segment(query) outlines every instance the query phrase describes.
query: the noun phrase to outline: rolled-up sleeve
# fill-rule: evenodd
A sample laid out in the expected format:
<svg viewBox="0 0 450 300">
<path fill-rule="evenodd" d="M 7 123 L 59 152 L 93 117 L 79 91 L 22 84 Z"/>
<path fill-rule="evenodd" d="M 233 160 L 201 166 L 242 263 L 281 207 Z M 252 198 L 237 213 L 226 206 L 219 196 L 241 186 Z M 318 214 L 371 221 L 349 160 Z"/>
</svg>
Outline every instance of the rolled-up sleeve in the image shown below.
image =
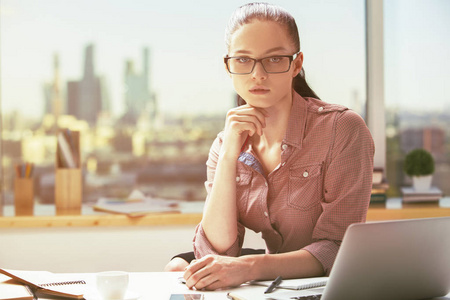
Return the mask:
<svg viewBox="0 0 450 300">
<path fill-rule="evenodd" d="M 239 256 L 241 251 L 245 233 L 245 227 L 238 222 L 238 234 L 235 241 L 230 248 L 223 252 L 219 252 L 212 246 L 203 229 L 201 223 L 197 225 L 193 241 L 194 254 L 197 259 L 209 254 L 214 254 L 230 256 Z M 206 163 L 207 167 L 207 179 L 205 183 L 205 187 L 207 192 L 207 197 L 205 203 L 207 205 L 213 184 L 216 169 L 221 145 L 222 145 L 222 140 L 223 132 L 220 132 L 213 143 L 210 150 L 208 159 Z"/>
<path fill-rule="evenodd" d="M 326 275 L 329 275 L 343 237 L 348 226 L 353 223 L 365 222 L 371 194 L 374 150 L 374 144 L 370 133 L 363 119 L 357 114 L 350 110 L 346 110 L 336 117 L 334 140 L 330 146 L 329 160 L 325 162 L 324 191 L 324 196 L 321 202 L 322 210 L 313 232 L 313 243 L 303 248 L 309 252 L 321 262 Z"/>
<path fill-rule="evenodd" d="M 219 255 L 232 256 L 236 257 L 239 256 L 241 251 L 245 233 L 245 228 L 240 224 L 238 224 L 238 236 L 235 241 L 230 248 L 223 252 L 219 252 L 211 245 L 200 223 L 199 225 L 197 225 L 193 243 L 194 243 L 194 254 L 197 259 L 209 254 L 215 254 Z"/>
</svg>

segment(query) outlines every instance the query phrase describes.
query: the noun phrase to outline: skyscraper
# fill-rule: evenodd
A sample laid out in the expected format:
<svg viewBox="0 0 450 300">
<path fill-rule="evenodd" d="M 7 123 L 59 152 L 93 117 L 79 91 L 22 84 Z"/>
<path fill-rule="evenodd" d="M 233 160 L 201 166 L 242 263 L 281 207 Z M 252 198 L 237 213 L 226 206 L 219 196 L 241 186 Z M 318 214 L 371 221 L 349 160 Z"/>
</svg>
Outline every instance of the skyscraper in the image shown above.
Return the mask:
<svg viewBox="0 0 450 300">
<path fill-rule="evenodd" d="M 62 94 L 60 85 L 59 66 L 59 58 L 57 54 L 54 54 L 53 65 L 54 74 L 52 82 L 49 82 L 44 85 L 44 97 L 45 99 L 44 114 L 51 114 L 55 116 L 55 120 L 57 120 L 59 115 L 63 113 L 63 107 Z"/>
<path fill-rule="evenodd" d="M 91 124 L 95 124 L 99 113 L 104 110 L 103 96 L 101 79 L 95 73 L 93 51 L 94 53 L 94 45 L 88 45 L 85 50 L 85 61 L 83 78 L 78 81 L 68 81 L 67 86 L 68 110 L 68 114 L 73 115 L 79 119 L 88 121 Z"/>
<path fill-rule="evenodd" d="M 135 70 L 133 62 L 129 59 L 126 63 L 124 78 L 125 86 L 125 97 L 126 111 L 123 120 L 129 123 L 135 123 L 139 116 L 143 114 L 149 114 L 153 120 L 157 113 L 157 107 L 155 98 L 150 88 L 149 83 L 149 48 L 143 48 L 142 69 L 140 73 Z"/>
</svg>

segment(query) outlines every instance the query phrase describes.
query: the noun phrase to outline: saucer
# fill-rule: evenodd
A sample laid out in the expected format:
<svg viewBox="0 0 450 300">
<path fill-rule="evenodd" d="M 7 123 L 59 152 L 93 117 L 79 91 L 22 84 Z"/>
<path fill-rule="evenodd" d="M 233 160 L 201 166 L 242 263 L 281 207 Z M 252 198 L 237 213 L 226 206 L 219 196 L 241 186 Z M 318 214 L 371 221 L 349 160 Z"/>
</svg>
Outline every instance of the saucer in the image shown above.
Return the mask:
<svg viewBox="0 0 450 300">
<path fill-rule="evenodd" d="M 133 291 L 128 290 L 125 295 L 125 297 L 121 300 L 137 300 L 142 296 L 138 293 Z M 104 300 L 98 292 L 99 291 L 93 291 L 95 292 L 90 292 L 85 294 L 84 297 L 87 300 Z"/>
</svg>

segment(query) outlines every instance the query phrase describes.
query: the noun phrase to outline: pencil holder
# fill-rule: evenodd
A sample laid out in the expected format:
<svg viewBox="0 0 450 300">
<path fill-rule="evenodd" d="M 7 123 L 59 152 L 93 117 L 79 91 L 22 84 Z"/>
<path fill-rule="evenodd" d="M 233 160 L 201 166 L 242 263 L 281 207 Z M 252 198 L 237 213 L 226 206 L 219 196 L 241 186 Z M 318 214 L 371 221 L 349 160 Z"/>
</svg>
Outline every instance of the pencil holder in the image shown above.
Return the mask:
<svg viewBox="0 0 450 300">
<path fill-rule="evenodd" d="M 77 215 L 81 214 L 82 194 L 82 177 L 80 153 L 80 135 L 78 131 L 71 131 L 67 129 L 58 131 L 57 140 L 56 159 L 55 182 L 55 199 L 56 215 Z"/>
<path fill-rule="evenodd" d="M 14 183 L 14 192 L 15 216 L 32 216 L 34 213 L 34 189 L 33 178 L 15 178 Z"/>
<path fill-rule="evenodd" d="M 56 215 L 77 215 L 81 214 L 82 194 L 82 176 L 80 168 L 75 169 L 63 168 L 57 168 L 55 176 L 55 199 Z"/>
</svg>

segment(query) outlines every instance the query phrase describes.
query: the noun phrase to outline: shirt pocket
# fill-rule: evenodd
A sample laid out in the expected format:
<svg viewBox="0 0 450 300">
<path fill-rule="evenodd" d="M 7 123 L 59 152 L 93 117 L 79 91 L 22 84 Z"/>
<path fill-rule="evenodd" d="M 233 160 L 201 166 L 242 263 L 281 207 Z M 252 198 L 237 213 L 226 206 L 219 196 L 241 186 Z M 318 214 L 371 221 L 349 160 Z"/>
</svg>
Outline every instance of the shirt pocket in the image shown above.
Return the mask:
<svg viewBox="0 0 450 300">
<path fill-rule="evenodd" d="M 245 211 L 246 209 L 247 204 L 249 196 L 251 182 L 252 180 L 252 172 L 244 172 L 242 171 L 237 173 L 236 178 L 236 201 L 239 211 Z"/>
<path fill-rule="evenodd" d="M 289 179 L 288 206 L 301 210 L 305 210 L 317 205 L 320 203 L 322 196 L 322 163 L 315 163 L 317 164 L 300 165 L 292 166 L 289 171 Z"/>
</svg>

